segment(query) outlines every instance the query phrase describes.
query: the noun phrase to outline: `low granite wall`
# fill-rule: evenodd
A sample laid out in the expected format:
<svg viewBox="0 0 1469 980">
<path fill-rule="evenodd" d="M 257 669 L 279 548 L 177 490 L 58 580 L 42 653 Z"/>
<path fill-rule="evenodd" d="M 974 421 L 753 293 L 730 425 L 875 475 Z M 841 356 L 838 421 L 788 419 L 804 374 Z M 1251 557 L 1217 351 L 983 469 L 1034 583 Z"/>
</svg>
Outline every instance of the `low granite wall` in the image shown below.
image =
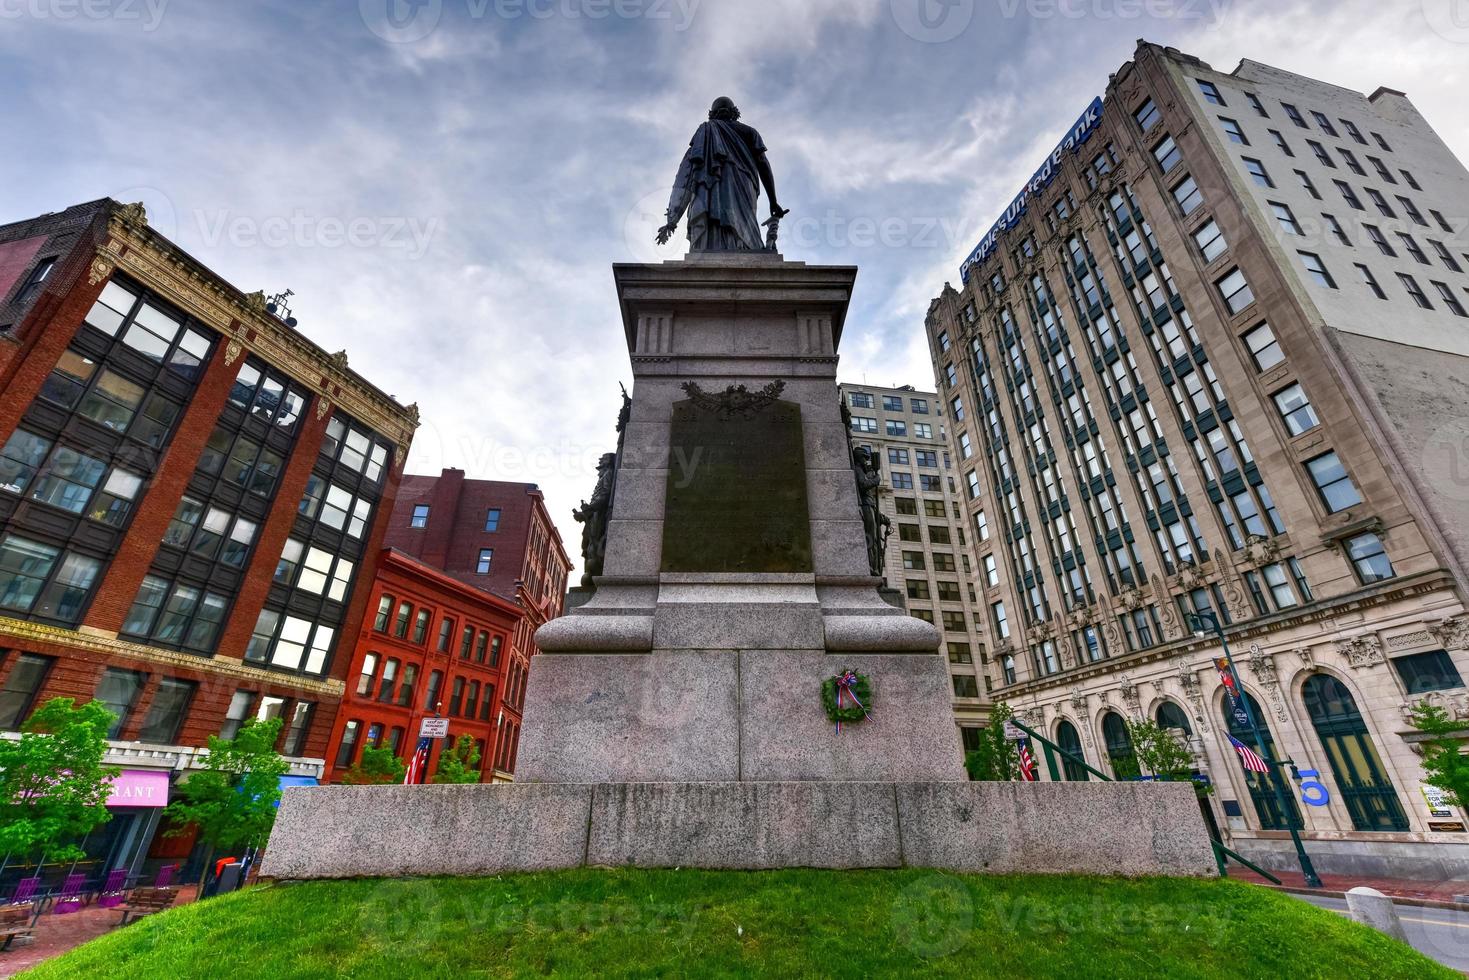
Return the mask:
<svg viewBox="0 0 1469 980">
<path fill-rule="evenodd" d="M 809 782 L 332 786 L 287 789 L 262 863 L 261 876 L 280 879 L 478 875 L 591 866 L 694 867 L 729 869 L 926 867 L 992 873 L 1206 876 L 1216 872 L 1212 852 L 1191 785 L 1161 783 Z"/>
</svg>

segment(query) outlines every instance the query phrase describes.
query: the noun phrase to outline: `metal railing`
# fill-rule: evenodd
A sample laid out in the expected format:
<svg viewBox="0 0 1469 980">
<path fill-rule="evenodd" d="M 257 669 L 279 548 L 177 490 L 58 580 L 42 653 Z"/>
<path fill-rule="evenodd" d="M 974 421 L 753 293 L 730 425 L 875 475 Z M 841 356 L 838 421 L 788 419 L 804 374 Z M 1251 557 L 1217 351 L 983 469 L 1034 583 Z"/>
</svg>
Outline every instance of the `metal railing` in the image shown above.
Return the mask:
<svg viewBox="0 0 1469 980">
<path fill-rule="evenodd" d="M 1061 777 L 1062 768 L 1058 768 L 1057 759 L 1074 764 L 1102 781 L 1116 781 L 1114 778 L 1093 767 L 1077 755 L 1065 749 L 1013 717 L 1008 720 L 1042 747 L 1051 781 L 1072 781 Z M 1210 841 L 1220 877 L 1228 877 L 1226 860 L 1230 858 L 1277 885 L 1282 885 L 1282 880 L 1211 837 Z"/>
</svg>

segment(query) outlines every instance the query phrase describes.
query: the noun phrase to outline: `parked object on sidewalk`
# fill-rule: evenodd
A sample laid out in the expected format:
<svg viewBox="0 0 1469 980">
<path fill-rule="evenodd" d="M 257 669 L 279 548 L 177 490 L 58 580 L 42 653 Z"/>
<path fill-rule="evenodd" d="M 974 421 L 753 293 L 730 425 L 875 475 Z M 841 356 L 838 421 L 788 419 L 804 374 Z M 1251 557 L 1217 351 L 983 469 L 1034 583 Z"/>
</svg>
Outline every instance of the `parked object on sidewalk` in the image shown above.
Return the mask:
<svg viewBox="0 0 1469 980">
<path fill-rule="evenodd" d="M 29 937 L 32 933 L 32 907 L 27 902 L 0 907 L 0 937 L 3 941 L 0 950 L 7 950 L 16 937 Z"/>
<path fill-rule="evenodd" d="M 172 906 L 178 895 L 178 887 L 141 887 L 134 889 L 126 904 L 122 906 L 123 915 L 120 925 L 126 925 L 131 920 L 135 920 L 164 910 Z"/>
<path fill-rule="evenodd" d="M 1392 899 L 1376 889 L 1364 886 L 1358 886 L 1346 891 L 1346 901 L 1352 918 L 1357 922 L 1368 926 L 1404 943 L 1408 940 L 1398 916 Z"/>
<path fill-rule="evenodd" d="M 51 913 L 59 915 L 76 912 L 82 907 L 83 901 L 80 894 L 87 875 L 80 872 L 67 875 L 59 892 L 55 895 Z"/>
<path fill-rule="evenodd" d="M 117 869 L 109 872 L 100 890 L 96 903 L 98 907 L 109 908 L 118 906 L 125 900 L 126 896 L 125 886 L 127 875 L 126 869 Z"/>
</svg>

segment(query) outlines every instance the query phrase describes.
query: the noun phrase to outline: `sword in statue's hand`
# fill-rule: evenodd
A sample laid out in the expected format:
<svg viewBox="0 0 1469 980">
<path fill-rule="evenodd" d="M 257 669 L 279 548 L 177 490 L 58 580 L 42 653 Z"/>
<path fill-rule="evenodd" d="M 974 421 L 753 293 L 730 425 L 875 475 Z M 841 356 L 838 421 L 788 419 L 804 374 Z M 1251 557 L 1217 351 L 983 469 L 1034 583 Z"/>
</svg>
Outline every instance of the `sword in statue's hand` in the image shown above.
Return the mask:
<svg viewBox="0 0 1469 980">
<path fill-rule="evenodd" d="M 789 209 L 785 209 L 774 206 L 771 215 L 761 226 L 768 228 L 765 246 L 767 250 L 775 251 L 780 221 L 790 213 Z"/>
</svg>

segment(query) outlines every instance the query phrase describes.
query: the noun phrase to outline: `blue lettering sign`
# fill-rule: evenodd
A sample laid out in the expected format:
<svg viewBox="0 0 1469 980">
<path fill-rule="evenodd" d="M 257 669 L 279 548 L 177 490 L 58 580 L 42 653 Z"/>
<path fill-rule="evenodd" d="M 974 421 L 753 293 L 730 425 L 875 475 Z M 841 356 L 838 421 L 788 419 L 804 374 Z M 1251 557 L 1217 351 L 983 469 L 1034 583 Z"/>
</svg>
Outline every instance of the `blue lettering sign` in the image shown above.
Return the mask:
<svg viewBox="0 0 1469 980">
<path fill-rule="evenodd" d="M 967 282 L 970 270 L 987 259 L 998 243 L 999 235 L 1015 226 L 1026 212 L 1029 198 L 1045 189 L 1058 171 L 1065 154 L 1076 150 L 1088 140 L 1100 121 L 1103 108 L 1102 99 L 1097 96 L 1085 110 L 1065 137 L 1057 146 L 1003 213 L 1001 217 L 973 250 L 961 266 L 961 281 Z"/>
<path fill-rule="evenodd" d="M 1320 807 L 1328 805 L 1330 801 L 1329 792 L 1325 786 L 1319 780 L 1319 770 L 1299 770 L 1302 801 L 1308 805 Z"/>
</svg>

